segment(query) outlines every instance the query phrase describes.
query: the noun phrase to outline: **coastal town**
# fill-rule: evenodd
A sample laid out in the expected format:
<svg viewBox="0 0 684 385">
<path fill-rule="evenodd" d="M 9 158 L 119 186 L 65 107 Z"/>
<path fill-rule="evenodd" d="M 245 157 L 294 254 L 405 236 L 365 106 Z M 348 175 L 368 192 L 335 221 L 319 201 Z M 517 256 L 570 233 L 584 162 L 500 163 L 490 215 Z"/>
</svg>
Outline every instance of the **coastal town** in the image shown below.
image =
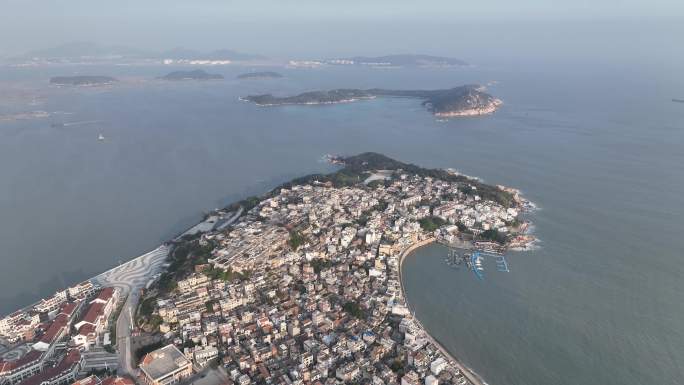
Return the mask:
<svg viewBox="0 0 684 385">
<path fill-rule="evenodd" d="M 397 162 L 376 153 L 335 160 L 345 166 L 334 174 L 308 176 L 283 185 L 261 197 L 247 199 L 232 206 L 238 213 L 228 226 L 187 234 L 174 241 L 165 264 L 145 285 L 108 287 L 106 281 L 84 282 L 0 320 L 0 343 L 7 348 L 0 363 L 0 384 L 42 385 L 77 384 L 166 384 L 200 382 L 208 372 L 217 371 L 216 383 L 236 385 L 265 384 L 351 384 L 396 385 L 480 384 L 484 382 L 444 349 L 421 325 L 405 298 L 401 277 L 402 262 L 415 248 L 434 242 L 492 252 L 528 247 L 535 237 L 526 233 L 527 223 L 522 216 L 530 205 L 515 189 L 485 185 L 475 179 L 444 170 L 428 170 Z M 127 316 L 132 335 L 130 344 L 118 343 L 115 324 L 125 316 L 125 298 L 135 294 L 140 300 Z M 117 349 L 130 351 L 117 355 Z"/>
</svg>

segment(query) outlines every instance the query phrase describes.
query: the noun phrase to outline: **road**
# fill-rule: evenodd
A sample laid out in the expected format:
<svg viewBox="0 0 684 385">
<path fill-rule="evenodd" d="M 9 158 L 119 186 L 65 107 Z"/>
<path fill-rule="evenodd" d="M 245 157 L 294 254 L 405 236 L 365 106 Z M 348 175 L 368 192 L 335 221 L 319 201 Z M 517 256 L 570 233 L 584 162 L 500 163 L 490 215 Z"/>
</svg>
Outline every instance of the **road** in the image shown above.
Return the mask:
<svg viewBox="0 0 684 385">
<path fill-rule="evenodd" d="M 140 289 L 144 287 L 155 274 L 162 272 L 164 263 L 170 251 L 170 246 L 160 246 L 159 248 L 118 266 L 91 279 L 95 283 L 105 287 L 116 287 L 121 289 L 121 296 L 128 296 L 121 310 L 116 326 L 117 349 L 119 354 L 119 373 L 135 376 L 135 366 L 133 362 L 131 347 L 131 334 L 133 319 L 140 297 Z M 223 229 L 237 220 L 244 210 L 241 206 L 235 214 L 219 227 Z"/>
<path fill-rule="evenodd" d="M 130 344 L 130 339 L 133 322 L 131 318 L 134 314 L 140 297 L 140 291 L 155 274 L 160 273 L 170 250 L 168 246 L 161 246 L 154 250 L 104 273 L 92 279 L 96 283 L 103 286 L 108 286 L 120 288 L 122 297 L 128 295 L 121 311 L 116 326 L 117 349 L 119 353 L 119 373 L 135 375 Z"/>
</svg>

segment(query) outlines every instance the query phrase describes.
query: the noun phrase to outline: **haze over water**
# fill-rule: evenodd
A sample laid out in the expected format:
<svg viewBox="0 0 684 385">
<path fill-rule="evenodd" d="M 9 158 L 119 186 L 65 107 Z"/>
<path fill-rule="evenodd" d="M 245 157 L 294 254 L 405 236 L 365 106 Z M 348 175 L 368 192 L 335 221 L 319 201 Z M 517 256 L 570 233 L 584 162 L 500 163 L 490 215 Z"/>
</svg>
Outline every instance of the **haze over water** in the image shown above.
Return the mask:
<svg viewBox="0 0 684 385">
<path fill-rule="evenodd" d="M 682 251 L 684 247 L 684 106 L 670 101 L 684 96 L 683 58 L 666 56 L 666 44 L 643 50 L 644 41 L 604 47 L 619 50 L 612 54 L 600 54 L 589 33 L 569 52 L 553 51 L 541 61 L 523 58 L 539 46 L 518 52 L 517 60 L 501 59 L 515 50 L 503 46 L 480 50 L 474 69 L 373 70 L 369 69 L 276 70 L 287 76 L 281 80 L 237 81 L 234 76 L 251 68 L 219 67 L 208 70 L 226 75 L 225 82 L 189 83 L 132 82 L 165 74 L 170 67 L 55 67 L 31 69 L 1 68 L 0 81 L 38 90 L 46 104 L 31 109 L 69 112 L 44 121 L 0 122 L 0 262 L 0 313 L 4 314 L 152 248 L 200 219 L 201 213 L 250 194 L 259 193 L 296 176 L 333 169 L 317 160 L 325 153 L 347 154 L 374 151 L 428 167 L 452 167 L 490 182 L 519 188 L 542 209 L 532 216 L 542 248 L 509 256 L 510 274 L 489 274 L 482 283 L 469 274 L 444 267 L 445 250 L 432 246 L 407 259 L 404 269 L 408 299 L 427 328 L 448 348 L 492 384 L 679 383 L 684 375 L 684 320 Z M 289 94 L 305 90 L 344 87 L 437 88 L 494 81 L 489 91 L 506 102 L 500 111 L 489 117 L 438 122 L 414 99 L 383 99 L 335 106 L 262 108 L 236 100 L 238 96 L 266 92 Z M 49 76 L 92 72 L 126 79 L 126 83 L 107 89 L 45 89 Z M 51 128 L 50 122 L 93 121 L 100 123 Z M 655 45 L 672 37 L 655 33 L 646 42 Z"/>
</svg>

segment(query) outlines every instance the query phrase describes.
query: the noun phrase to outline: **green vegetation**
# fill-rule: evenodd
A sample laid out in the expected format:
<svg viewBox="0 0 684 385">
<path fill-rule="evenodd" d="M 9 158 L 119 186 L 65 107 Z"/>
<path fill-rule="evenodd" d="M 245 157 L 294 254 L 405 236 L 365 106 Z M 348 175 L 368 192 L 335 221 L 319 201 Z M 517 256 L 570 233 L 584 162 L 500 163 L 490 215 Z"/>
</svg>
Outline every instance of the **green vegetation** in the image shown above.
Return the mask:
<svg viewBox="0 0 684 385">
<path fill-rule="evenodd" d="M 399 359 L 396 359 L 392 361 L 392 362 L 389 366 L 390 368 L 393 372 L 403 374 L 405 371 L 405 365 L 403 361 Z"/>
<path fill-rule="evenodd" d="M 343 307 L 344 310 L 351 315 L 359 319 L 365 319 L 366 317 L 365 311 L 363 310 L 357 302 L 349 301 L 344 304 Z"/>
<path fill-rule="evenodd" d="M 314 270 L 317 274 L 321 272 L 323 270 L 332 267 L 332 263 L 330 260 L 317 258 L 318 259 L 314 259 L 310 262 Z"/>
<path fill-rule="evenodd" d="M 297 178 L 278 186 L 262 196 L 252 196 L 227 206 L 226 210 L 233 211 L 241 207 L 246 211 L 250 211 L 262 201 L 278 194 L 281 189 L 289 189 L 295 186 L 307 184 L 324 184 L 336 187 L 357 185 L 366 178 L 368 172 L 376 170 L 394 170 L 426 177 L 430 177 L 458 184 L 462 193 L 471 196 L 477 195 L 486 200 L 490 200 L 500 204 L 505 207 L 510 207 L 513 203 L 513 195 L 494 186 L 488 185 L 462 175 L 457 175 L 441 169 L 427 169 L 411 164 L 401 162 L 378 153 L 367 152 L 355 156 L 336 158 L 345 165 L 337 171 L 329 174 L 312 174 Z M 180 279 L 183 275 L 192 270 L 195 264 L 204 263 L 211 257 L 211 252 L 215 246 L 210 243 L 203 246 L 199 244 L 199 236 L 185 236 L 176 246 L 169 257 L 170 266 L 167 273 L 163 274 L 158 283 L 158 287 L 162 294 L 172 292 L 176 286 L 175 280 Z M 306 238 L 296 230 L 290 233 L 289 245 L 295 250 L 306 242 Z M 439 220 L 433 218 L 420 224 L 424 229 L 437 228 L 440 224 Z M 355 222 L 364 226 L 370 218 L 371 210 Z M 388 206 L 387 202 L 382 201 L 372 209 L 382 211 L 386 210 Z M 232 280 L 232 272 L 214 272 L 210 274 L 227 274 L 220 277 L 226 280 Z M 464 225 L 457 224 L 462 232 L 468 232 Z M 238 276 L 241 280 L 245 278 Z"/>
<path fill-rule="evenodd" d="M 139 315 L 146 317 L 147 317 L 151 316 L 155 308 L 156 304 L 156 299 L 152 297 L 143 300 L 140 305 L 139 310 Z"/>
<path fill-rule="evenodd" d="M 298 231 L 294 230 L 290 232 L 290 239 L 288 240 L 288 244 L 293 250 L 297 250 L 300 246 L 304 244 L 308 241 L 306 237 Z"/>
<path fill-rule="evenodd" d="M 127 295 L 126 297 L 122 298 L 117 305 L 117 307 L 113 313 L 110 317 L 110 324 L 109 326 L 110 338 L 112 345 L 117 345 L 117 335 L 116 331 L 117 321 L 127 299 Z"/>
<path fill-rule="evenodd" d="M 211 256 L 211 252 L 216 246 L 212 243 L 200 244 L 199 236 L 195 235 L 190 235 L 182 238 L 175 246 L 170 254 L 168 259 L 170 263 L 166 272 L 162 274 L 155 287 L 160 291 L 160 294 L 167 294 L 173 291 L 177 286 L 176 281 L 181 278 L 188 272 L 194 269 L 194 265 L 206 263 Z"/>
<path fill-rule="evenodd" d="M 214 305 L 217 304 L 218 304 L 218 300 L 214 299 L 205 302 L 205 306 L 208 312 L 214 313 Z"/>
<path fill-rule="evenodd" d="M 485 231 L 480 234 L 480 237 L 484 239 L 489 240 L 496 242 L 500 244 L 505 244 L 508 240 L 508 236 L 505 234 L 498 231 L 494 229 L 490 229 Z"/>
<path fill-rule="evenodd" d="M 433 232 L 437 229 L 444 225 L 446 223 L 442 218 L 434 216 L 430 216 L 419 220 L 419 223 L 421 227 L 424 231 Z"/>
<path fill-rule="evenodd" d="M 467 234 L 472 234 L 472 231 L 463 223 L 459 221 L 457 222 L 456 223 L 457 228 L 458 226 L 459 232 Z"/>
<path fill-rule="evenodd" d="M 177 285 L 175 278 L 173 273 L 166 272 L 161 275 L 157 283 L 158 290 L 162 293 L 169 293 L 176 289 Z"/>
<path fill-rule="evenodd" d="M 157 315 L 152 315 L 149 320 L 148 323 L 150 329 L 154 331 L 157 331 L 159 327 L 163 322 L 163 320 L 161 316 Z"/>
<path fill-rule="evenodd" d="M 260 197 L 253 196 L 227 206 L 225 210 L 235 210 L 241 206 L 248 212 L 263 200 L 277 195 L 281 189 L 285 188 L 289 189 L 293 186 L 318 183 L 323 184 L 328 183 L 335 187 L 342 187 L 354 185 L 365 179 L 367 172 L 377 170 L 402 170 L 410 174 L 414 174 L 424 177 L 430 177 L 460 184 L 465 195 L 478 195 L 483 199 L 493 201 L 507 207 L 511 206 L 513 199 L 513 195 L 494 186 L 485 184 L 465 176 L 453 174 L 442 169 L 426 169 L 418 166 L 397 161 L 382 154 L 371 152 L 367 152 L 358 155 L 338 159 L 346 165 L 338 171 L 328 174 L 312 174 L 297 178 L 282 184 Z M 377 208 L 383 211 L 387 208 L 387 202 L 380 202 L 384 205 Z"/>
<path fill-rule="evenodd" d="M 476 85 L 466 85 L 447 89 L 427 90 L 396 90 L 373 88 L 375 89 L 335 89 L 327 91 L 312 91 L 285 97 L 278 97 L 268 94 L 246 96 L 244 99 L 259 105 L 271 106 L 276 105 L 303 104 L 322 104 L 335 103 L 377 97 L 400 97 L 422 99 L 424 106 L 434 113 L 445 113 L 465 111 L 475 108 L 487 108 L 497 102 L 495 98 L 484 92 Z"/>
<path fill-rule="evenodd" d="M 141 358 L 147 354 L 164 346 L 164 345 L 163 341 L 158 341 L 145 346 L 143 346 L 139 348 L 135 351 L 136 361 L 140 361 Z"/>
<path fill-rule="evenodd" d="M 203 273 L 213 280 L 219 279 L 227 282 L 231 282 L 238 279 L 241 283 L 251 277 L 252 272 L 248 270 L 241 272 L 236 272 L 231 269 L 223 270 L 219 268 L 212 267 L 204 271 Z"/>
</svg>

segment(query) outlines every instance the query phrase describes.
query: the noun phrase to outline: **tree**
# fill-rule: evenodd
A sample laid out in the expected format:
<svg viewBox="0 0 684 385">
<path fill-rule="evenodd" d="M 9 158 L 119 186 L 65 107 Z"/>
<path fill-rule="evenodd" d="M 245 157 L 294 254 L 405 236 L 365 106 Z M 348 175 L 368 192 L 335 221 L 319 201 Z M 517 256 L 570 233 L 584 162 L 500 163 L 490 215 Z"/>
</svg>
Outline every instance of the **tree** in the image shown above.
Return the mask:
<svg viewBox="0 0 684 385">
<path fill-rule="evenodd" d="M 294 250 L 296 250 L 302 245 L 306 243 L 307 241 L 306 237 L 298 231 L 294 230 L 290 232 L 290 238 L 288 241 L 289 246 Z"/>
<path fill-rule="evenodd" d="M 442 218 L 434 216 L 430 216 L 430 217 L 423 218 L 418 221 L 420 225 L 423 230 L 428 232 L 432 232 L 444 225 L 446 223 Z"/>
<path fill-rule="evenodd" d="M 479 237 L 496 242 L 500 244 L 504 244 L 508 241 L 508 237 L 504 234 L 495 229 L 490 229 L 481 233 Z"/>
<path fill-rule="evenodd" d="M 348 313 L 353 316 L 360 319 L 364 319 L 366 316 L 365 312 L 357 302 L 349 301 L 343 305 L 343 309 Z"/>
</svg>

